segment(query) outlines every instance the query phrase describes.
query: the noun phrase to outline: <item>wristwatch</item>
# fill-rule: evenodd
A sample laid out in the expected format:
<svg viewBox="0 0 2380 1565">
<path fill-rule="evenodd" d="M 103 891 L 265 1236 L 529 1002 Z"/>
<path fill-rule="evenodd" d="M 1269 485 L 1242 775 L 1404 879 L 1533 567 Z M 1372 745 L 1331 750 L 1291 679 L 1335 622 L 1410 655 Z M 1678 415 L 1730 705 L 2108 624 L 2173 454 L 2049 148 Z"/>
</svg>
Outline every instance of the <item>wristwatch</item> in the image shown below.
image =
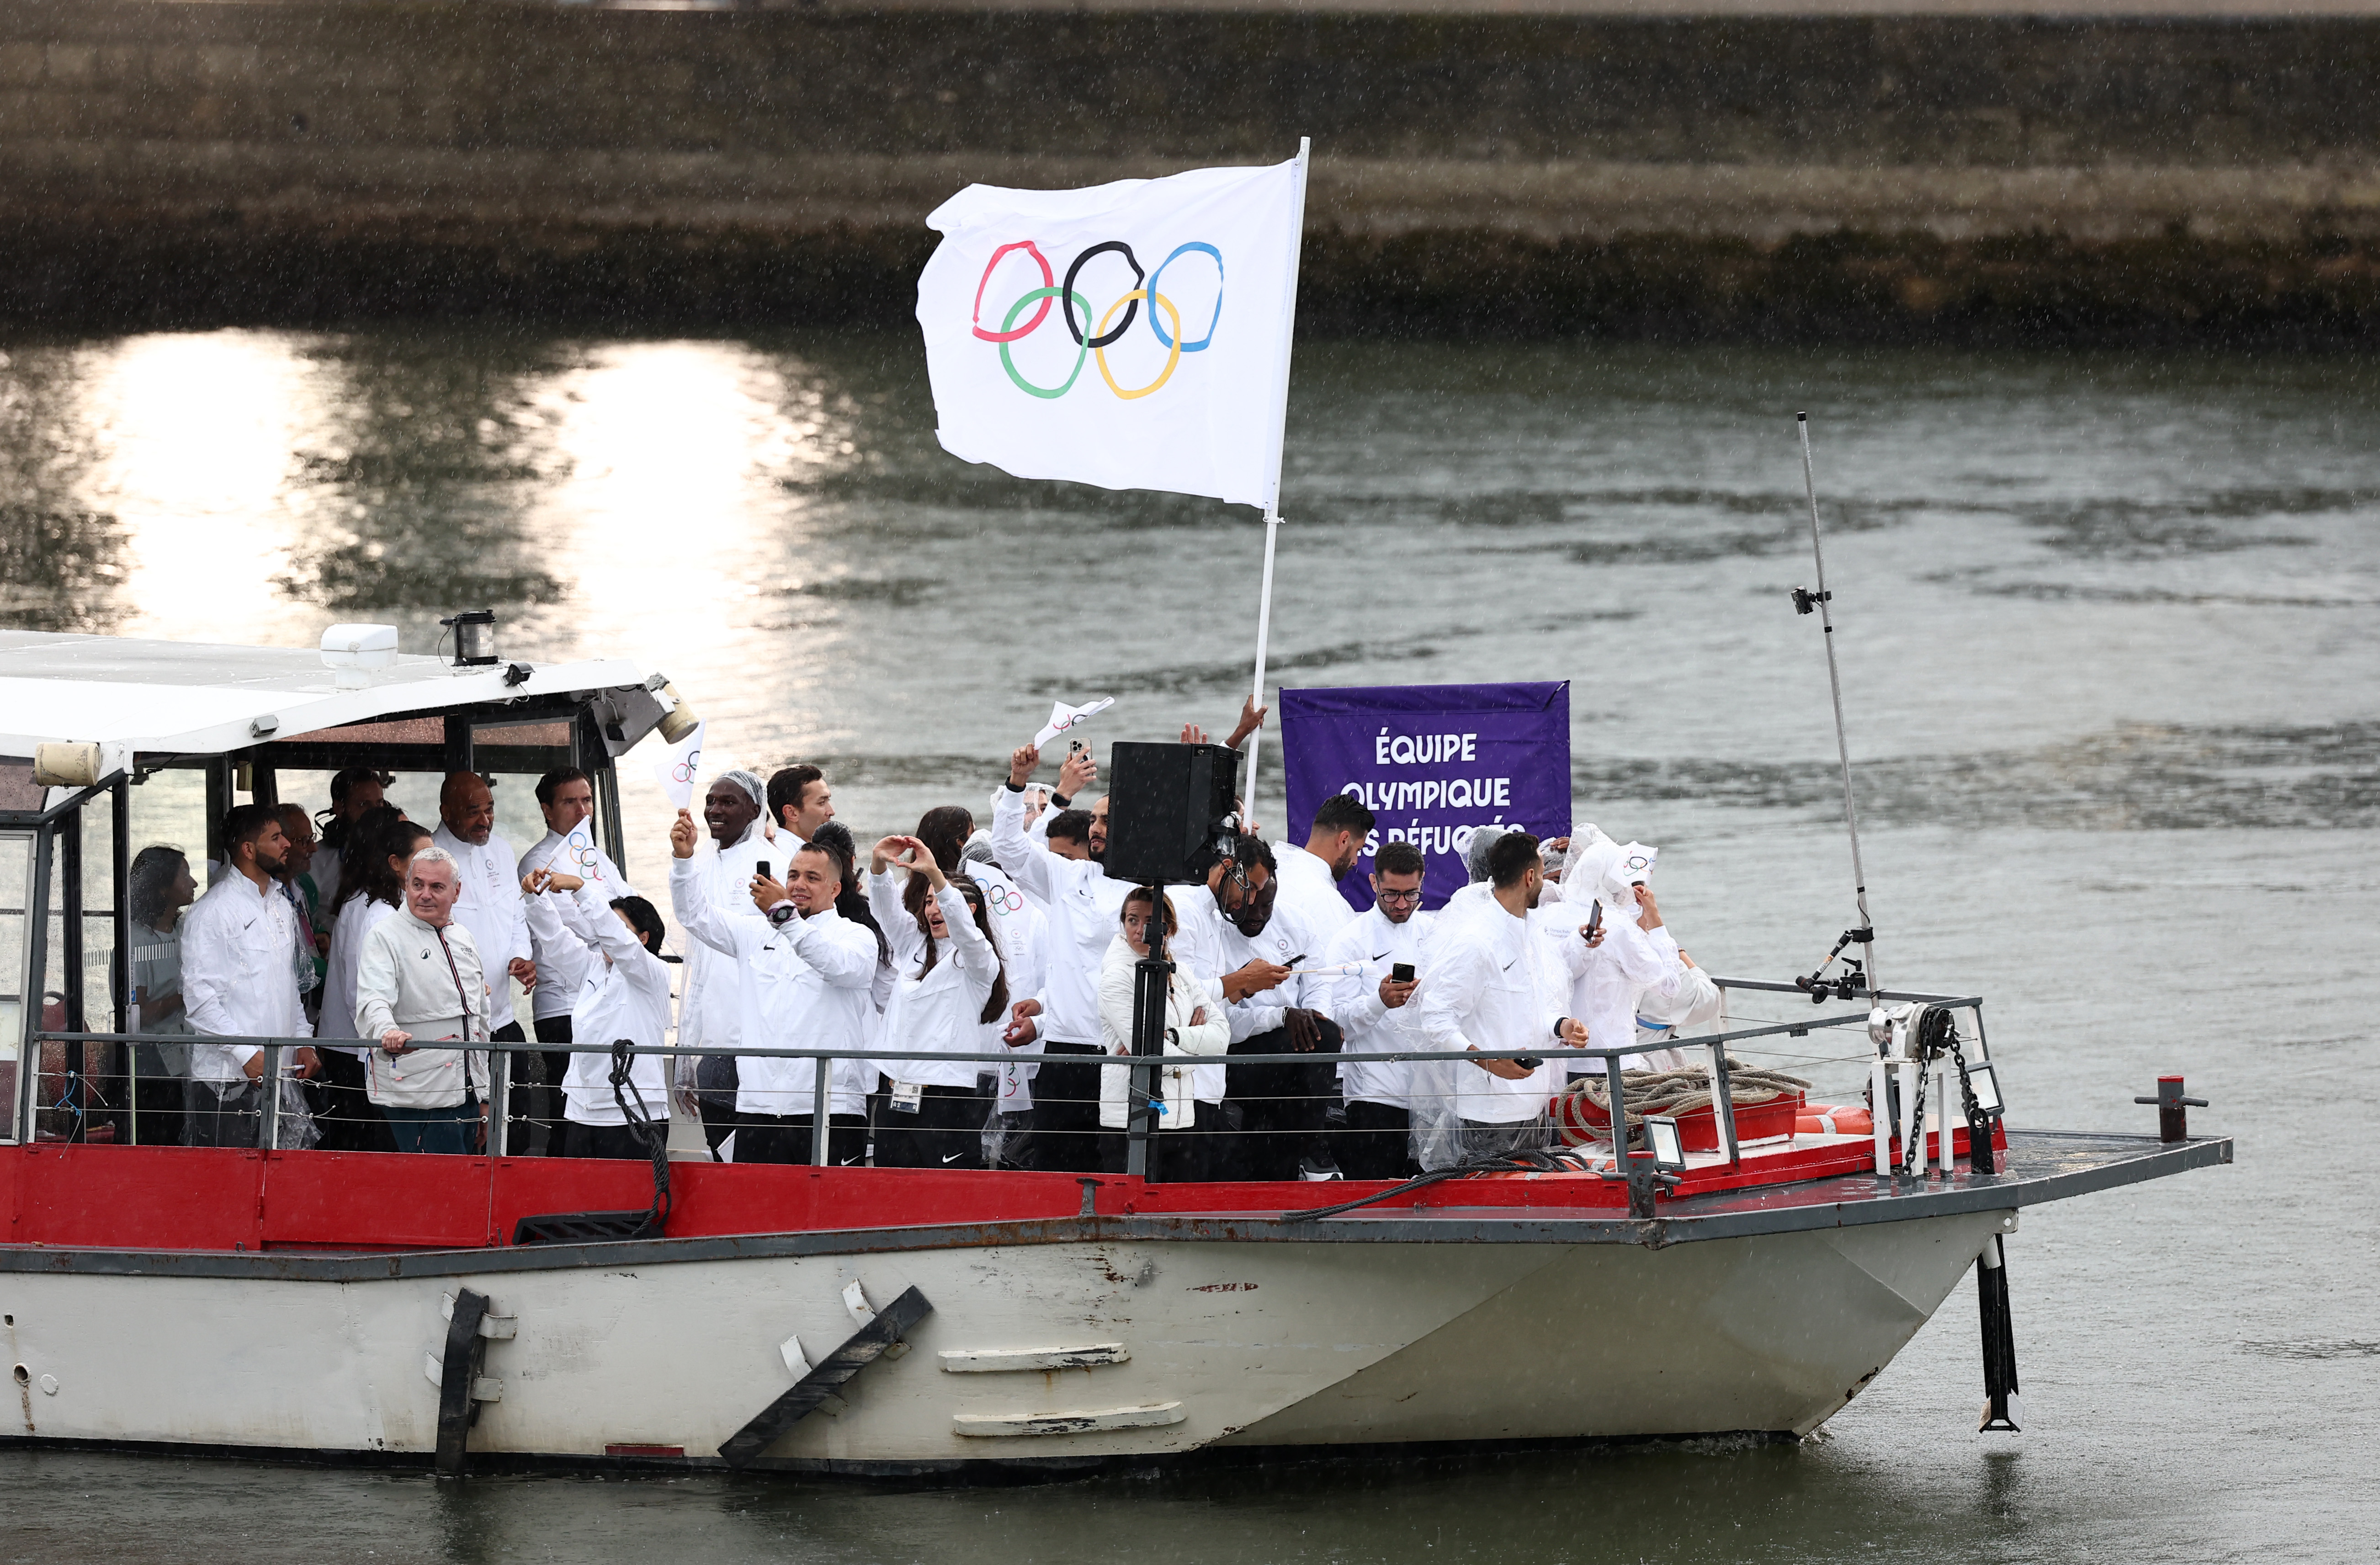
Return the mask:
<svg viewBox="0 0 2380 1565">
<path fill-rule="evenodd" d="M 789 901 L 769 910 L 766 916 L 773 927 L 780 928 L 798 917 L 798 911 Z"/>
</svg>

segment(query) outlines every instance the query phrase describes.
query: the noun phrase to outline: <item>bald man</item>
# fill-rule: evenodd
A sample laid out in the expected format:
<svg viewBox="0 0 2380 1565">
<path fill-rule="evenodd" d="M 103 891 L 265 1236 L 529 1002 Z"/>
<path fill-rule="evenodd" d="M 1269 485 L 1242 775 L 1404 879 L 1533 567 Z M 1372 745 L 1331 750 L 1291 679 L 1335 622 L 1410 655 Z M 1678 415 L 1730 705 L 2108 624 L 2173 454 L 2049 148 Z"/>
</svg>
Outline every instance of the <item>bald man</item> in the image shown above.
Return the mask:
<svg viewBox="0 0 2380 1565">
<path fill-rule="evenodd" d="M 507 973 L 526 989 L 535 987 L 537 974 L 516 850 L 494 831 L 493 794 L 484 777 L 467 771 L 448 774 L 440 792 L 440 823 L 431 842 L 453 856 L 460 869 L 462 888 L 452 916 L 468 930 L 481 957 L 490 992 L 489 1016 L 505 1020 L 489 1035 L 493 1042 L 523 1042 L 509 990 L 499 974 Z"/>
</svg>

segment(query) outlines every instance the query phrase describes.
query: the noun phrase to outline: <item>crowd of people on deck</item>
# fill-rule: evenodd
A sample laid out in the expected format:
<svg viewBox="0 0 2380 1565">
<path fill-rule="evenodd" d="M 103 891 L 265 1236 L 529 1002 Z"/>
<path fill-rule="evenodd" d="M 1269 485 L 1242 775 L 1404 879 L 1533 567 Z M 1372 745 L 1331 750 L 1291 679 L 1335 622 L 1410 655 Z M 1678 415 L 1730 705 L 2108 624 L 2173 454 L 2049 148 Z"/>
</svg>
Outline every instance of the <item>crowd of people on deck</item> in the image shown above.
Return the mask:
<svg viewBox="0 0 2380 1565">
<path fill-rule="evenodd" d="M 282 1146 L 459 1154 L 485 1150 L 501 1079 L 512 1156 L 653 1157 L 674 1104 L 721 1161 L 810 1163 L 820 1148 L 838 1166 L 1123 1172 L 1127 1162 L 1136 973 L 1158 929 L 1172 967 L 1161 1055 L 1148 1067 L 1150 1173 L 1164 1180 L 1386 1179 L 1553 1143 L 1549 1104 L 1572 1078 L 1604 1069 L 1578 1049 L 1635 1043 L 1630 1067 L 1684 1064 L 1662 1046 L 1717 1021 L 1719 991 L 1678 945 L 1649 884 L 1656 852 L 1583 825 L 1563 840 L 1482 826 L 1463 844 L 1470 882 L 1435 913 L 1422 910 L 1425 856 L 1347 794 L 1325 800 L 1298 844 L 1229 831 L 1204 851 L 1203 879 L 1153 892 L 1105 874 L 1109 810 L 1090 750 L 1075 748 L 1044 788 L 1038 749 L 1014 752 L 988 814 L 948 804 L 863 849 L 837 819 L 828 780 L 815 765 L 724 773 L 670 829 L 667 898 L 685 949 L 667 958 L 662 915 L 592 842 L 593 782 L 581 770 L 554 770 L 535 784 L 547 835 L 522 853 L 497 833 L 491 781 L 467 770 L 444 778 L 434 828 L 408 819 L 369 769 L 339 772 L 320 821 L 299 805 L 239 805 L 225 815 L 204 895 L 181 850 L 152 845 L 132 861 L 129 897 L 140 1141 L 254 1146 L 269 1101 Z M 1524 1053 L 1524 1058 L 1409 1062 L 1411 1051 Z M 1250 703 L 1227 743 L 1237 748 L 1266 715 Z"/>
</svg>

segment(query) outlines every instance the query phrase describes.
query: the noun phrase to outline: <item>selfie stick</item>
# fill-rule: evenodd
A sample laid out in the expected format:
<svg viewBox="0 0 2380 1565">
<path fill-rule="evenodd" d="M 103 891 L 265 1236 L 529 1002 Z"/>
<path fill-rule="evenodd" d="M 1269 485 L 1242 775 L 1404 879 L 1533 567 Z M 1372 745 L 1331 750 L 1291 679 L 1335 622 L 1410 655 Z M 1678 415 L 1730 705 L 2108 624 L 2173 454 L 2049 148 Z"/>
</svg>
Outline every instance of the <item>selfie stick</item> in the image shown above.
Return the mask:
<svg viewBox="0 0 2380 1565">
<path fill-rule="evenodd" d="M 1854 876 L 1860 930 L 1867 934 L 1865 973 L 1871 993 L 1879 992 L 1883 987 L 1874 964 L 1873 922 L 1868 911 L 1835 646 L 1829 608 L 1830 597 L 1825 579 L 1819 520 L 1806 411 L 1797 413 L 1810 515 L 1810 525 L 1817 587 L 1815 593 L 1795 592 L 1796 608 L 1806 614 L 1814 602 L 1822 621 L 1843 787 L 1844 804 Z"/>
</svg>

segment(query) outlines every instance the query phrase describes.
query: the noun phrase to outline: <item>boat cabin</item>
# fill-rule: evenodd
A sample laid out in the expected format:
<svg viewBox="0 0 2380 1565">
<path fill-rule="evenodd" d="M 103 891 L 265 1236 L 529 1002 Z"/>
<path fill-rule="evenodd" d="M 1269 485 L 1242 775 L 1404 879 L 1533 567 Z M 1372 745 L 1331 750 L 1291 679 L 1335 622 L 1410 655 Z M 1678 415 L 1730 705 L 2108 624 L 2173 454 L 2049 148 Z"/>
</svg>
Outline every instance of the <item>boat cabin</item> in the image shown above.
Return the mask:
<svg viewBox="0 0 2380 1565">
<path fill-rule="evenodd" d="M 457 615 L 445 655 L 402 654 L 394 625 L 334 625 L 310 650 L 0 630 L 0 1142 L 129 1142 L 135 1138 L 125 1043 L 35 1044 L 36 1033 L 134 1033 L 129 968 L 130 861 L 145 844 L 172 843 L 186 852 L 201 890 L 221 853 L 217 823 L 237 803 L 327 805 L 331 777 L 348 768 L 370 768 L 387 777 L 386 795 L 414 819 L 435 824 L 437 790 L 448 771 L 475 769 L 492 782 L 500 833 L 523 845 L 545 835 L 532 789 L 547 770 L 576 765 L 592 779 L 599 837 L 615 862 L 624 862 L 614 760 L 658 726 L 678 737 L 694 720 L 662 675 L 624 658 L 541 664 L 499 658 L 489 613 Z"/>
</svg>

